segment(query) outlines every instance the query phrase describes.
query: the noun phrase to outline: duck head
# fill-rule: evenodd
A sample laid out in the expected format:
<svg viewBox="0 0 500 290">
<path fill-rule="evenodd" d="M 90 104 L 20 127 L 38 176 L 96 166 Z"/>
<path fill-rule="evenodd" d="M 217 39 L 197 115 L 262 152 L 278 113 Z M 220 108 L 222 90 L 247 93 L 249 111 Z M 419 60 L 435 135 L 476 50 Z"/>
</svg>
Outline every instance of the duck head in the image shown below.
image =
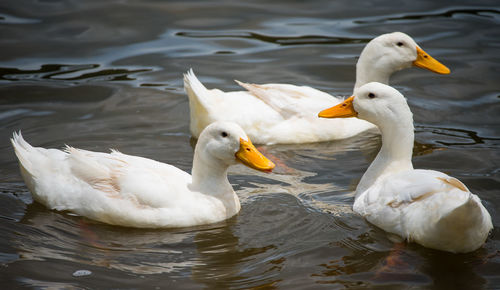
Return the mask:
<svg viewBox="0 0 500 290">
<path fill-rule="evenodd" d="M 195 149 L 195 154 L 208 161 L 208 163 L 221 164 L 228 166 L 235 164 L 239 162 L 249 167 L 261 171 L 270 172 L 276 165 L 268 159 L 255 148 L 251 141 L 240 126 L 235 123 L 229 122 L 214 122 L 205 128 L 201 134 Z"/>
<path fill-rule="evenodd" d="M 371 82 L 362 86 L 354 91 L 353 95 L 339 104 L 330 108 L 321 111 L 318 116 L 324 118 L 338 118 L 357 117 L 372 123 L 376 125 L 380 128 L 388 127 L 389 123 L 391 127 L 407 123 L 412 124 L 412 114 L 407 104 L 405 97 L 397 90 L 387 85 L 375 82 Z"/>
<path fill-rule="evenodd" d="M 425 52 L 411 37 L 404 33 L 400 32 L 395 32 L 384 34 L 377 37 L 372 40 L 366 45 L 361 54 L 357 64 L 357 79 L 355 89 L 369 82 L 376 81 L 387 84 L 390 76 L 395 72 L 405 68 L 415 66 L 426 69 L 439 74 L 449 74 L 450 70 L 445 66 Z"/>
</svg>

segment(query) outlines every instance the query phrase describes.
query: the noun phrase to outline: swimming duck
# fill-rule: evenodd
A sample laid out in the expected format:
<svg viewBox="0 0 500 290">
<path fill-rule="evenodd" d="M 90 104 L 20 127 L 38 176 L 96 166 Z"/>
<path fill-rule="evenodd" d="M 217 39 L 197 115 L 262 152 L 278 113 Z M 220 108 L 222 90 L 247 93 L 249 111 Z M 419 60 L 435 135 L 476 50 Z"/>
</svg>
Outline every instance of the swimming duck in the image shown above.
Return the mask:
<svg viewBox="0 0 500 290">
<path fill-rule="evenodd" d="M 238 124 L 226 122 L 216 122 L 208 126 L 201 133 L 195 148 L 191 175 L 173 166 L 145 158 L 123 154 L 114 150 L 110 154 L 83 150 L 67 146 L 65 151 L 33 147 L 25 141 L 20 133 L 14 133 L 11 141 L 20 164 L 21 173 L 35 200 L 52 209 L 72 212 L 91 219 L 110 224 L 130 227 L 147 228 L 185 227 L 213 223 L 228 219 L 240 211 L 240 202 L 227 178 L 228 167 L 238 161 L 254 169 L 267 172 L 273 170 L 274 164 L 265 157 L 253 146 L 251 141 Z"/>
<path fill-rule="evenodd" d="M 184 76 L 184 88 L 189 98 L 190 114 L 190 131 L 194 137 L 198 137 L 201 131 L 210 123 L 219 120 L 232 121 L 237 122 L 254 142 L 259 144 L 298 143 L 316 142 L 347 138 L 374 127 L 372 124 L 358 119 L 346 119 L 326 120 L 317 118 L 317 112 L 324 108 L 340 103 L 341 99 L 310 87 L 285 84 L 268 84 L 260 85 L 237 82 L 248 91 L 223 92 L 217 89 L 208 90 L 196 77 L 191 69 Z M 356 79 L 355 88 L 369 82 L 375 81 L 388 84 L 390 76 L 395 72 L 413 65 L 441 74 L 448 74 L 450 70 L 422 50 L 409 35 L 399 32 L 382 35 L 370 41 L 363 50 L 356 65 Z"/>
<path fill-rule="evenodd" d="M 392 87 L 379 83 L 368 83 L 354 91 L 354 95 L 337 105 L 319 112 L 319 117 L 328 118 L 341 118 L 356 117 L 375 124 L 381 132 L 382 146 L 378 154 L 362 177 L 357 187 L 353 209 L 373 224 L 408 241 L 413 241 L 429 248 L 452 252 L 470 252 L 479 248 L 484 242 L 493 226 L 490 215 L 481 202 L 478 196 L 474 194 L 459 180 L 441 172 L 430 170 L 414 169 L 411 160 L 414 141 L 414 131 L 412 114 L 403 95 Z"/>
</svg>

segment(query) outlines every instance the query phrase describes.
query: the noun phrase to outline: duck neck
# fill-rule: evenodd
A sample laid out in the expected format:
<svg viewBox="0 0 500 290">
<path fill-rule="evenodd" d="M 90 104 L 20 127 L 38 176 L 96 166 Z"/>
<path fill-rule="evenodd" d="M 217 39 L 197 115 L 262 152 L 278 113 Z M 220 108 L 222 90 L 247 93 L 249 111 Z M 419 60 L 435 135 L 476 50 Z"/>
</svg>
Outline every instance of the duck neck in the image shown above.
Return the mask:
<svg viewBox="0 0 500 290">
<path fill-rule="evenodd" d="M 228 166 L 222 164 L 217 160 L 206 160 L 196 152 L 195 153 L 192 170 L 192 186 L 197 190 L 205 194 L 212 195 L 218 195 L 222 194 L 230 189 L 229 192 L 233 193 L 232 188 L 227 178 L 227 174 Z"/>
<path fill-rule="evenodd" d="M 367 59 L 366 54 L 362 53 L 356 65 L 356 80 L 354 90 L 368 83 L 373 82 L 377 82 L 388 85 L 389 83 L 389 79 L 393 72 L 387 69 L 380 61 L 374 60 L 371 61 Z"/>
<path fill-rule="evenodd" d="M 413 169 L 411 160 L 413 151 L 414 137 L 414 129 L 412 119 L 408 120 L 401 120 L 397 123 L 391 123 L 380 125 L 378 126 L 381 132 L 382 138 L 382 146 L 374 161 L 371 164 L 363 176 L 356 190 L 357 195 L 363 192 L 377 181 L 377 179 L 384 175 Z"/>
<path fill-rule="evenodd" d="M 192 170 L 192 183 L 190 186 L 191 189 L 216 198 L 222 201 L 222 202 L 226 208 L 228 216 L 232 216 L 238 212 L 240 208 L 239 200 L 227 178 L 228 165 L 222 163 L 214 158 L 204 158 L 195 150 L 194 160 Z"/>
</svg>

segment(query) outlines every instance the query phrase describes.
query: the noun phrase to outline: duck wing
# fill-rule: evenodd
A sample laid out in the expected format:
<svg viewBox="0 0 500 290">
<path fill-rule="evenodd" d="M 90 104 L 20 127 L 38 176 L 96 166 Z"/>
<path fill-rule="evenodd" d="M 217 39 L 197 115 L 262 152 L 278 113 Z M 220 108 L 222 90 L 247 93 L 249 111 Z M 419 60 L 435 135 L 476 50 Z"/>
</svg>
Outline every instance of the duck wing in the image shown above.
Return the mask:
<svg viewBox="0 0 500 290">
<path fill-rule="evenodd" d="M 109 154 L 89 151 L 68 147 L 66 150 L 68 154 L 67 159 L 70 165 L 71 174 L 86 183 L 93 188 L 101 192 L 111 198 L 127 200 L 133 203 L 140 208 L 148 207 L 153 208 L 171 207 L 174 204 L 178 204 L 178 199 L 182 197 L 187 190 L 187 186 L 191 183 L 191 176 L 187 173 L 173 166 L 142 157 L 127 155 L 114 150 Z"/>
<path fill-rule="evenodd" d="M 198 137 L 202 130 L 211 123 L 217 121 L 232 121 L 240 125 L 255 144 L 298 143 L 316 142 L 348 138 L 366 130 L 374 128 L 374 125 L 365 121 L 353 118 L 340 120 L 329 120 L 317 118 L 318 112 L 326 108 L 336 105 L 341 100 L 313 88 L 282 84 L 273 84 L 259 85 L 237 82 L 249 91 L 225 92 L 215 89 L 208 90 L 196 77 L 190 69 L 184 76 L 184 87 L 189 99 L 190 113 L 190 131 L 194 137 Z"/>
<path fill-rule="evenodd" d="M 191 69 L 184 76 L 184 88 L 189 98 L 190 114 L 190 130 L 194 137 L 198 137 L 205 127 L 211 123 L 217 121 L 232 121 L 238 123 L 246 132 L 246 128 L 259 127 L 268 127 L 273 124 L 283 121 L 283 118 L 280 113 L 258 98 L 251 93 L 246 91 L 224 92 L 218 89 L 207 89 L 198 79 Z"/>
<path fill-rule="evenodd" d="M 465 252 L 473 250 L 482 245 L 492 227 L 491 217 L 477 196 L 469 191 L 467 187 L 457 179 L 440 172 L 429 170 L 410 170 L 380 178 L 375 184 L 359 195 L 355 201 L 353 209 L 362 215 L 370 222 L 388 232 L 396 234 L 410 241 L 415 241 L 427 247 L 455 252 Z"/>
<path fill-rule="evenodd" d="M 28 187 L 33 194 L 34 199 L 44 204 L 51 209 L 75 211 L 80 214 L 88 216 L 89 211 L 102 209 L 102 204 L 109 203 L 130 202 L 139 207 L 164 207 L 175 203 L 178 196 L 187 191 L 187 186 L 191 181 L 191 175 L 173 166 L 145 158 L 127 155 L 113 150 L 111 154 L 82 150 L 67 146 L 65 150 L 49 149 L 34 147 L 24 140 L 19 132 L 14 134 L 11 140 L 20 163 L 21 172 Z"/>
<path fill-rule="evenodd" d="M 275 110 L 281 114 L 284 119 L 288 119 L 292 117 L 308 117 L 312 116 L 316 117 L 318 112 L 329 106 L 333 106 L 340 103 L 341 99 L 332 96 L 319 90 L 306 86 L 299 86 L 287 84 L 252 84 L 235 81 L 241 86 Z"/>
</svg>

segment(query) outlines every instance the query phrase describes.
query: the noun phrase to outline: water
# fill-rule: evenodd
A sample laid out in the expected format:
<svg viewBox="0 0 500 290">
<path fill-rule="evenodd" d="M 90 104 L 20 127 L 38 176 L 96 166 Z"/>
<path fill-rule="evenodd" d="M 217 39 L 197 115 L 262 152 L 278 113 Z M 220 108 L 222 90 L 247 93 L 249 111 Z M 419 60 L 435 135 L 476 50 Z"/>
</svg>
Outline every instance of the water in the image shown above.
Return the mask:
<svg viewBox="0 0 500 290">
<path fill-rule="evenodd" d="M 0 280 L 4 289 L 22 288 L 219 289 L 231 288 L 330 289 L 364 287 L 386 289 L 500 289 L 500 104 L 500 6 L 490 1 L 370 1 L 178 1 L 11 1 L 0 2 L 0 236 Z M 416 128 L 414 167 L 440 170 L 461 179 L 481 199 L 491 214 L 495 228 L 483 248 L 472 253 L 457 255 L 431 250 L 412 244 L 397 248 L 382 231 L 370 225 L 351 210 L 355 186 L 380 146 L 380 139 L 373 134 L 338 142 L 260 147 L 279 161 L 274 174 L 261 174 L 238 165 L 230 170 L 230 178 L 243 204 L 240 215 L 219 224 L 171 230 L 142 230 L 109 226 L 63 212 L 52 211 L 33 201 L 18 172 L 17 162 L 8 140 L 14 130 L 21 130 L 28 141 L 37 146 L 61 148 L 64 144 L 103 152 L 109 148 L 166 162 L 189 172 L 191 166 L 194 142 L 189 135 L 188 101 L 182 86 L 182 74 L 192 67 L 206 86 L 229 90 L 238 89 L 233 79 L 257 83 L 279 82 L 309 85 L 336 94 L 350 94 L 354 83 L 354 64 L 364 44 L 376 35 L 401 30 L 413 36 L 426 51 L 452 69 L 450 76 L 440 76 L 415 68 L 395 74 L 391 83 L 407 96 L 414 115 Z"/>
</svg>

